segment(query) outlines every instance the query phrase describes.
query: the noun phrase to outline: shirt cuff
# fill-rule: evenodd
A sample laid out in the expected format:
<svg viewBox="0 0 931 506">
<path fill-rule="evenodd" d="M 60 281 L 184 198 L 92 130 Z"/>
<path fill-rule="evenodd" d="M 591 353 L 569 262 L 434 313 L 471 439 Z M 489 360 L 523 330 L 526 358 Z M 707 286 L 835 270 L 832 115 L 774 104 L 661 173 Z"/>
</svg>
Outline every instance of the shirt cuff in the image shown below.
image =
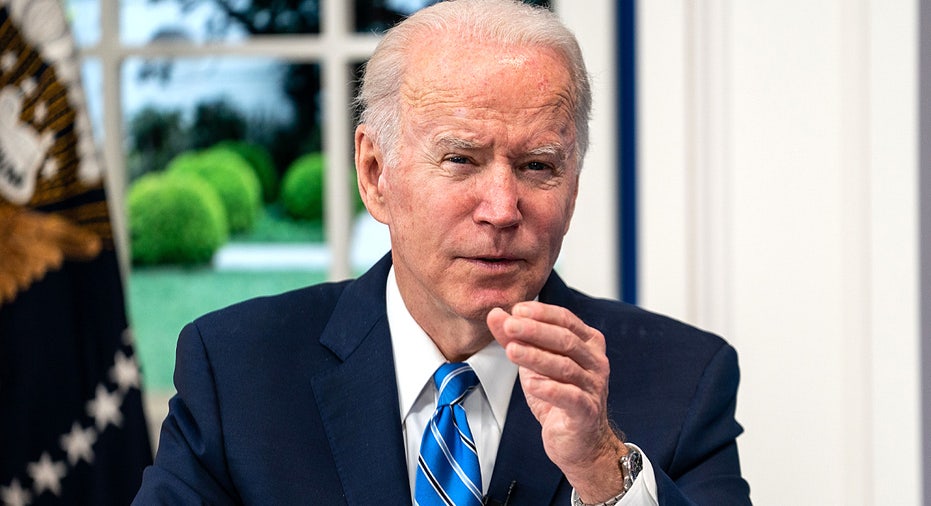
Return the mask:
<svg viewBox="0 0 931 506">
<path fill-rule="evenodd" d="M 615 506 L 658 506 L 656 481 L 654 471 L 651 463 L 646 455 L 638 446 L 631 443 L 626 443 L 635 448 L 640 452 L 642 460 L 642 467 L 641 471 L 630 488 Z M 572 494 L 575 495 L 574 489 Z"/>
<path fill-rule="evenodd" d="M 636 445 L 627 442 L 628 445 L 633 446 L 640 452 L 642 459 L 642 469 L 631 487 L 628 491 L 617 504 L 617 506 L 658 506 L 656 477 L 653 468 L 646 454 Z"/>
</svg>

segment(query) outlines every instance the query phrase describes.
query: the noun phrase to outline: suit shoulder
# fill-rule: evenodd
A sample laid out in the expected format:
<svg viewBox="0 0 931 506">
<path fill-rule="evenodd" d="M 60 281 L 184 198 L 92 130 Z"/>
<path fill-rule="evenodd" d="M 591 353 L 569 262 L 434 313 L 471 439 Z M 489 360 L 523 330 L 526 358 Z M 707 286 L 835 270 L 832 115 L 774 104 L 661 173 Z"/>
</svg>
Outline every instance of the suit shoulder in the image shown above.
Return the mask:
<svg viewBox="0 0 931 506">
<path fill-rule="evenodd" d="M 717 353 L 722 346 L 730 346 L 722 337 L 671 317 L 644 309 L 631 304 L 615 300 L 597 298 L 572 290 L 574 302 L 577 306 L 577 314 L 590 325 L 604 333 L 610 349 L 612 343 L 624 342 L 626 347 L 636 347 L 652 348 L 657 347 L 679 349 L 687 354 L 700 352 L 709 355 Z"/>
<path fill-rule="evenodd" d="M 295 325 L 312 326 L 317 322 L 322 325 L 326 322 L 337 302 L 350 281 L 323 283 L 273 295 L 257 297 L 233 304 L 224 308 L 210 312 L 194 320 L 193 324 L 202 329 L 210 329 L 215 332 L 227 334 L 249 328 L 294 328 Z"/>
</svg>

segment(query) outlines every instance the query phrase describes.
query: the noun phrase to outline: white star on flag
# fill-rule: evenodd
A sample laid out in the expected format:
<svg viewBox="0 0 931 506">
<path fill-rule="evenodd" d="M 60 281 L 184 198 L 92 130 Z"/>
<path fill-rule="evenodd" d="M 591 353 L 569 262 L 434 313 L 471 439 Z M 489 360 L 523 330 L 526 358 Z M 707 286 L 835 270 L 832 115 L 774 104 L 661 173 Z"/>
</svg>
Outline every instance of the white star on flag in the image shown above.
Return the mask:
<svg viewBox="0 0 931 506">
<path fill-rule="evenodd" d="M 0 68 L 5 72 L 11 72 L 15 66 L 17 62 L 17 58 L 16 54 L 10 51 L 4 53 L 0 59 Z"/>
<path fill-rule="evenodd" d="M 134 339 L 132 331 L 130 328 L 126 328 L 121 335 L 121 339 L 122 343 L 126 346 L 134 346 Z"/>
<path fill-rule="evenodd" d="M 69 463 L 73 466 L 82 459 L 89 463 L 93 463 L 94 457 L 93 446 L 97 439 L 97 435 L 93 428 L 82 429 L 81 425 L 77 422 L 74 422 L 70 433 L 61 436 L 61 446 L 67 453 Z"/>
<path fill-rule="evenodd" d="M 104 385 L 98 385 L 96 391 L 95 399 L 88 401 L 87 406 L 87 414 L 95 419 L 97 430 L 102 432 L 106 427 L 110 423 L 118 427 L 122 424 L 122 414 L 120 410 L 120 405 L 122 400 L 118 392 L 109 393 Z"/>
<path fill-rule="evenodd" d="M 9 487 L 4 487 L 0 488 L 0 498 L 5 506 L 28 506 L 31 502 L 31 495 L 28 490 L 23 489 L 20 484 L 18 479 L 13 479 Z"/>
<path fill-rule="evenodd" d="M 20 87 L 26 96 L 31 96 L 38 86 L 36 79 L 32 77 L 28 77 L 30 78 L 25 79 L 21 82 Z"/>
<path fill-rule="evenodd" d="M 42 176 L 46 179 L 50 179 L 57 175 L 59 167 L 56 157 L 49 157 L 46 161 L 41 170 Z"/>
<path fill-rule="evenodd" d="M 61 480 L 66 474 L 66 465 L 62 462 L 53 462 L 48 453 L 43 453 L 38 462 L 28 463 L 28 473 L 33 480 L 33 486 L 37 495 L 42 494 L 45 490 L 49 490 L 56 496 L 60 495 L 61 489 Z"/>
<path fill-rule="evenodd" d="M 37 123 L 43 123 L 45 120 L 48 113 L 48 108 L 45 102 L 40 102 L 36 103 L 34 114 L 34 118 Z"/>
<path fill-rule="evenodd" d="M 114 364 L 109 373 L 110 379 L 119 386 L 119 392 L 124 393 L 131 388 L 138 388 L 140 384 L 140 376 L 138 367 L 135 361 L 132 357 L 127 357 L 122 351 L 118 351 L 115 356 L 114 360 Z"/>
</svg>

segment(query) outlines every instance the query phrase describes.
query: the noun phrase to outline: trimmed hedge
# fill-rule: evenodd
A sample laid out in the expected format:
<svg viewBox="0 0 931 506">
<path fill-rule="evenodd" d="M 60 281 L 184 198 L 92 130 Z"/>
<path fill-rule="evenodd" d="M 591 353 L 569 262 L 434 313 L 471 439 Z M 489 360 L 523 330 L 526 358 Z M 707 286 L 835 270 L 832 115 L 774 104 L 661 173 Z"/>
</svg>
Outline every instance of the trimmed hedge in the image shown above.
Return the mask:
<svg viewBox="0 0 931 506">
<path fill-rule="evenodd" d="M 249 230 L 253 226 L 261 208 L 261 187 L 258 179 L 247 162 L 233 150 L 220 147 L 216 147 L 198 152 L 186 152 L 179 155 L 170 162 L 166 170 L 170 173 L 187 174 L 201 177 L 216 191 L 226 211 L 229 229 L 231 233 Z"/>
<path fill-rule="evenodd" d="M 208 262 L 219 247 L 225 243 L 228 237 L 226 216 L 224 208 L 214 189 L 200 178 L 192 175 L 178 174 L 151 173 L 140 178 L 130 187 L 127 200 L 132 257 L 133 263 L 142 264 L 174 263 L 183 264 L 195 264 Z"/>
<path fill-rule="evenodd" d="M 279 178 L 272 158 L 267 149 L 260 145 L 246 141 L 232 140 L 225 140 L 216 145 L 217 147 L 229 149 L 235 152 L 248 162 L 253 171 L 256 175 L 260 183 L 262 191 L 263 201 L 267 203 L 273 202 L 277 199 L 278 195 Z"/>
<path fill-rule="evenodd" d="M 299 158 L 290 165 L 283 179 L 281 189 L 281 196 L 285 209 L 290 216 L 301 219 L 312 221 L 322 220 L 324 211 L 324 190 L 326 177 L 325 158 L 321 153 L 310 153 Z M 353 201 L 353 209 L 357 212 L 364 210 L 364 205 L 359 194 L 354 170 L 350 175 L 350 194 Z"/>
<path fill-rule="evenodd" d="M 312 153 L 302 156 L 295 160 L 288 168 L 283 179 L 281 191 L 282 202 L 288 214 L 296 218 L 312 221 L 322 220 L 323 215 L 324 171 L 325 159 L 321 153 Z"/>
</svg>

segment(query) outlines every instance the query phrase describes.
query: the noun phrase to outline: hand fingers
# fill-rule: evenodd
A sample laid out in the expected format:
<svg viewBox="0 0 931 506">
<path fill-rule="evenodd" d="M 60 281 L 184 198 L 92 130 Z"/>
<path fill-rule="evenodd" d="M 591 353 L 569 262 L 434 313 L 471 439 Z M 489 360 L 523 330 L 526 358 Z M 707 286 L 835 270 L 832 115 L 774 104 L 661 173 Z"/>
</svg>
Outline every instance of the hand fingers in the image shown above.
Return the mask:
<svg viewBox="0 0 931 506">
<path fill-rule="evenodd" d="M 512 315 L 532 319 L 539 322 L 548 323 L 559 327 L 566 328 L 583 340 L 587 341 L 600 335 L 600 332 L 590 327 L 569 310 L 563 307 L 543 303 L 536 301 L 529 301 L 516 304 L 512 309 Z"/>
<path fill-rule="evenodd" d="M 537 302 L 527 302 L 516 305 L 512 310 L 511 316 L 501 309 L 496 309 L 489 313 L 487 322 L 494 337 L 506 348 L 512 342 L 516 341 L 551 352 L 558 355 L 569 357 L 585 368 L 600 366 L 599 357 L 603 357 L 605 348 L 603 335 L 597 330 L 587 325 L 567 309 Z"/>
<path fill-rule="evenodd" d="M 521 385 L 528 402 L 535 403 L 541 401 L 564 412 L 573 414 L 573 419 L 584 425 L 589 425 L 599 419 L 602 403 L 602 397 L 597 392 L 597 386 L 594 382 L 590 385 L 591 389 L 582 388 L 578 385 L 573 383 L 558 381 L 521 366 L 520 373 Z M 545 410 L 540 413 L 541 417 L 541 423 L 545 423 L 549 410 Z"/>
<path fill-rule="evenodd" d="M 586 402 L 593 395 L 595 399 L 600 399 L 602 391 L 606 389 L 608 366 L 607 359 L 592 358 L 594 365 L 587 367 L 569 357 L 557 354 L 518 342 L 509 343 L 506 351 L 508 358 L 522 368 L 522 380 L 526 387 L 533 385 L 530 393 L 561 407 L 569 409 L 580 401 Z"/>
<path fill-rule="evenodd" d="M 607 375 L 608 364 L 604 352 L 604 338 L 600 332 L 586 325 L 569 311 L 564 308 L 535 302 L 519 304 L 513 308 L 511 316 L 499 309 L 493 310 L 486 320 L 494 336 L 507 350 L 509 358 L 516 363 L 547 377 L 562 381 L 584 385 L 590 381 L 586 376 L 590 373 Z"/>
</svg>

